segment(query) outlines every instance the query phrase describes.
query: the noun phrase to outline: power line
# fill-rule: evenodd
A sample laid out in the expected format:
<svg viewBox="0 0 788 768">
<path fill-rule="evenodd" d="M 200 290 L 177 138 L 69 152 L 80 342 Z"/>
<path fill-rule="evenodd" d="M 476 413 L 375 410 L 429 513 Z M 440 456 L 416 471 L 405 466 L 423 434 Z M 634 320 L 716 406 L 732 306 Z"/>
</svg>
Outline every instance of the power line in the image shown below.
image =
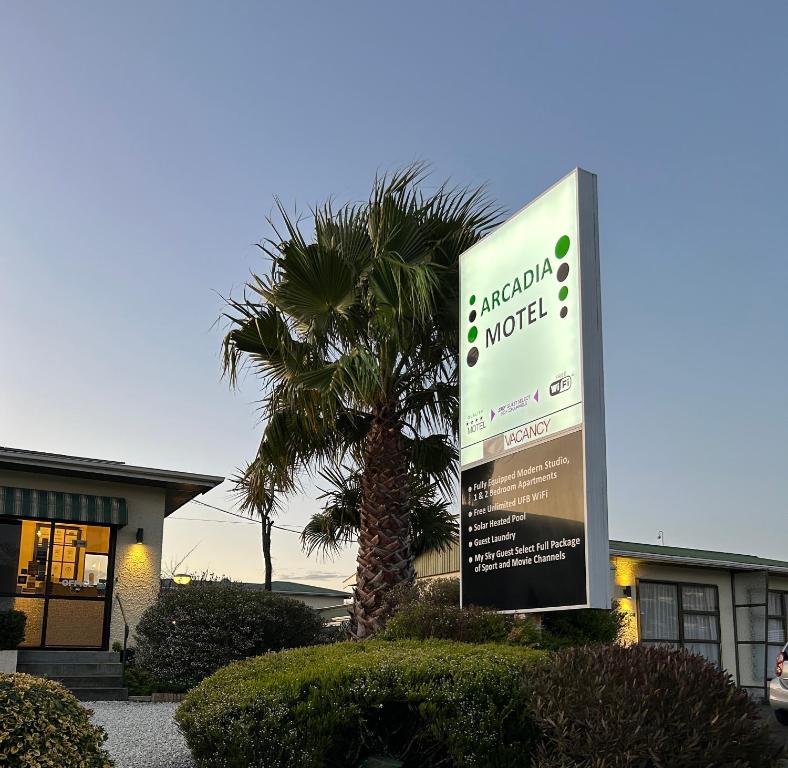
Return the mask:
<svg viewBox="0 0 788 768">
<path fill-rule="evenodd" d="M 190 503 L 194 503 L 209 508 L 240 519 L 247 523 L 256 524 L 255 521 L 246 516 L 200 501 L 196 499 L 192 499 Z M 301 535 L 301 531 L 294 529 L 273 524 L 272 528 Z M 229 521 L 213 521 L 216 522 L 231 522 Z M 188 519 L 186 518 L 174 518 L 177 519 Z"/>
</svg>

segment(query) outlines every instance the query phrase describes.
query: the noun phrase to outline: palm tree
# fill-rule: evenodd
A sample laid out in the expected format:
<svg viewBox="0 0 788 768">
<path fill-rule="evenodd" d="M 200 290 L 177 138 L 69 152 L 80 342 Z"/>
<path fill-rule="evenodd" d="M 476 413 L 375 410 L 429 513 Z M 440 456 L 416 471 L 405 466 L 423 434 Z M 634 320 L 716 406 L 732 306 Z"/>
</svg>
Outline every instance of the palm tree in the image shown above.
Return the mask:
<svg viewBox="0 0 788 768">
<path fill-rule="evenodd" d="M 275 480 L 271 467 L 258 459 L 250 463 L 234 477 L 234 489 L 238 497 L 241 509 L 260 521 L 261 527 L 262 550 L 264 563 L 264 590 L 272 591 L 272 575 L 271 534 L 278 502 L 275 492 Z"/>
<path fill-rule="evenodd" d="M 358 470 L 359 505 L 357 573 L 352 625 L 356 638 L 366 637 L 383 628 L 386 590 L 413 579 L 413 543 L 411 537 L 412 477 L 420 474 L 448 493 L 456 477 L 456 441 L 458 414 L 458 263 L 460 254 L 480 239 L 499 219 L 482 190 L 451 189 L 445 184 L 429 194 L 420 190 L 427 176 L 419 164 L 394 175 L 375 179 L 369 202 L 335 209 L 330 202 L 312 211 L 313 232 L 308 242 L 301 225 L 279 207 L 285 231 L 260 246 L 271 259 L 270 275 L 252 275 L 242 300 L 229 300 L 231 328 L 224 340 L 225 371 L 233 384 L 243 363 L 250 363 L 262 378 L 267 422 L 261 448 L 276 464 L 282 490 L 293 490 L 301 473 L 348 462 Z"/>
<path fill-rule="evenodd" d="M 361 475 L 358 469 L 344 466 L 327 468 L 320 473 L 321 477 L 330 483 L 330 488 L 323 490 L 318 498 L 326 501 L 323 510 L 314 514 L 301 533 L 302 544 L 308 555 L 317 552 L 329 557 L 335 555 L 344 547 L 357 541 L 361 517 Z M 449 501 L 427 477 L 419 475 L 409 477 L 409 503 L 411 548 L 414 557 L 432 551 L 442 551 L 458 540 L 458 525 Z"/>
</svg>

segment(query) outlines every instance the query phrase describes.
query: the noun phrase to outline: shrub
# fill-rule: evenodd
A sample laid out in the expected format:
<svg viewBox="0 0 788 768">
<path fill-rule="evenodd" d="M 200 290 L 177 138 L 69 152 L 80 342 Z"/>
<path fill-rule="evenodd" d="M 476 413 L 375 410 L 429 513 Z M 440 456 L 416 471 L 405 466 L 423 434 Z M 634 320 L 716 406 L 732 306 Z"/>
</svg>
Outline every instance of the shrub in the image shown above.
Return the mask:
<svg viewBox="0 0 788 768">
<path fill-rule="evenodd" d="M 245 589 L 241 584 L 227 582 L 201 582 L 163 593 L 143 615 L 136 629 L 136 665 L 170 686 L 190 687 L 231 661 L 261 654 L 267 651 L 307 645 L 317 641 L 323 622 L 317 613 L 299 601 L 262 591 Z"/>
<path fill-rule="evenodd" d="M 528 712 L 526 689 L 516 683 L 542 654 L 536 651 L 504 646 L 469 645 L 447 642 L 387 642 L 376 640 L 286 651 L 236 663 L 221 670 L 191 691 L 175 715 L 195 758 L 203 768 L 324 768 L 355 766 L 374 755 L 402 760 L 407 767 L 466 766 L 505 768 L 526 764 L 535 735 Z"/>
<path fill-rule="evenodd" d="M 102 729 L 91 724 L 89 717 L 90 711 L 82 707 L 73 695 L 57 683 L 25 674 L 0 674 L 0 765 L 6 768 L 109 768 L 113 764 L 102 747 L 107 736 Z"/>
<path fill-rule="evenodd" d="M 26 614 L 20 611 L 14 610 L 0 611 L 0 650 L 14 650 L 24 639 L 26 620 Z"/>
<path fill-rule="evenodd" d="M 516 623 L 513 617 L 477 607 L 462 608 L 452 605 L 439 605 L 427 603 L 413 603 L 402 606 L 388 621 L 384 635 L 386 639 L 394 640 L 415 639 L 413 640 L 442 639 L 474 643 L 504 643 Z"/>
<path fill-rule="evenodd" d="M 542 615 L 543 637 L 543 647 L 555 649 L 577 646 L 614 643 L 622 633 L 627 617 L 614 603 L 612 610 L 588 609 L 548 612 Z"/>
<path fill-rule="evenodd" d="M 774 745 L 770 744 L 767 727 L 759 720 L 758 709 L 745 692 L 735 686 L 730 677 L 696 655 L 664 648 L 607 646 L 568 649 L 555 654 L 524 682 L 533 692 L 531 713 L 543 736 L 536 750 L 534 768 L 613 768 L 727 766 L 741 768 L 764 768 L 777 765 Z"/>
<path fill-rule="evenodd" d="M 615 607 L 611 611 L 594 609 L 548 612 L 543 614 L 541 630 L 533 621 L 519 619 L 511 615 L 498 614 L 492 609 L 474 606 L 459 608 L 459 582 L 455 579 L 435 579 L 393 589 L 389 594 L 387 602 L 389 617 L 385 637 L 392 639 L 425 639 L 430 638 L 449 639 L 466 642 L 502 642 L 554 650 L 567 647 L 594 644 L 607 644 L 617 641 L 627 617 Z"/>
</svg>

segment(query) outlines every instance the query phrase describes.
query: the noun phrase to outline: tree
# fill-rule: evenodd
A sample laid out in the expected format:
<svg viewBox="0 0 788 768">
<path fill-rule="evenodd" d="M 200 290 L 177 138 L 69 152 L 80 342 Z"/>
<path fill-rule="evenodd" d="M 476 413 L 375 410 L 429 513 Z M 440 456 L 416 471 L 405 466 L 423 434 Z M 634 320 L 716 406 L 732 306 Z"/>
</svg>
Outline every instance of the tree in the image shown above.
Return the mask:
<svg viewBox="0 0 788 768">
<path fill-rule="evenodd" d="M 330 487 L 322 492 L 318 498 L 326 501 L 323 510 L 312 515 L 302 533 L 302 544 L 308 555 L 317 551 L 329 557 L 339 552 L 341 548 L 357 541 L 361 515 L 361 480 L 359 470 L 348 467 L 336 468 L 332 467 L 321 472 L 321 477 L 330 483 Z M 419 474 L 409 478 L 409 493 L 410 530 L 412 553 L 414 557 L 427 552 L 444 550 L 458 540 L 458 527 L 456 517 L 451 511 L 449 501 L 441 495 L 437 486 Z"/>
<path fill-rule="evenodd" d="M 272 590 L 272 584 L 271 533 L 277 506 L 277 500 L 275 494 L 275 480 L 271 467 L 258 458 L 249 464 L 234 477 L 234 489 L 239 499 L 241 510 L 259 519 L 261 526 L 262 549 L 264 564 L 264 588 L 267 592 Z"/>
<path fill-rule="evenodd" d="M 426 174 L 419 164 L 389 177 L 376 178 L 368 202 L 334 209 L 330 202 L 312 211 L 313 232 L 308 242 L 299 223 L 278 206 L 285 232 L 260 245 L 272 262 L 269 275 L 252 275 L 242 300 L 229 300 L 231 328 L 224 341 L 225 372 L 235 384 L 239 369 L 247 362 L 260 374 L 263 385 L 266 426 L 260 450 L 273 458 L 284 491 L 296 487 L 300 473 L 348 463 L 359 472 L 358 566 L 353 614 L 354 636 L 367 637 L 384 626 L 386 590 L 413 579 L 413 547 L 411 537 L 414 479 L 421 476 L 449 495 L 457 473 L 458 371 L 458 257 L 496 223 L 500 214 L 491 208 L 482 189 L 450 189 L 445 183 L 429 194 L 423 190 Z"/>
</svg>

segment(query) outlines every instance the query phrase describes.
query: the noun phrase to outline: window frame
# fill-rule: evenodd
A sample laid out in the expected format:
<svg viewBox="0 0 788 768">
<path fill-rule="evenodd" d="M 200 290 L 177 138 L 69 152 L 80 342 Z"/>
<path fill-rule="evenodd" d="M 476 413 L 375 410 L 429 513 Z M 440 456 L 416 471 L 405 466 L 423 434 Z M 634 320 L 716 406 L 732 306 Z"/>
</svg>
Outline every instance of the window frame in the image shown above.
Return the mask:
<svg viewBox="0 0 788 768">
<path fill-rule="evenodd" d="M 766 630 L 766 643 L 767 647 L 776 647 L 778 644 L 784 646 L 788 641 L 788 590 L 784 590 L 768 589 L 767 585 Z M 776 643 L 770 642 L 768 635 L 769 630 L 768 628 L 770 620 L 781 620 L 783 627 L 783 641 Z M 780 595 L 780 603 L 782 610 L 781 614 L 777 615 L 769 613 L 769 596 L 773 594 Z"/>
<path fill-rule="evenodd" d="M 718 657 L 717 666 L 722 669 L 722 659 L 721 648 L 722 644 L 720 612 L 719 585 L 697 582 L 674 581 L 655 579 L 637 579 L 637 615 L 638 643 L 661 643 L 673 645 L 685 649 L 692 644 L 710 644 L 718 646 Z M 657 638 L 643 637 L 642 627 L 641 598 L 641 584 L 651 584 L 675 587 L 677 602 L 677 622 L 678 638 Z M 717 640 L 685 639 L 684 626 L 684 615 L 691 615 L 712 616 L 716 618 L 717 634 Z M 682 590 L 683 587 L 713 588 L 716 600 L 716 611 L 684 610 Z"/>
</svg>

